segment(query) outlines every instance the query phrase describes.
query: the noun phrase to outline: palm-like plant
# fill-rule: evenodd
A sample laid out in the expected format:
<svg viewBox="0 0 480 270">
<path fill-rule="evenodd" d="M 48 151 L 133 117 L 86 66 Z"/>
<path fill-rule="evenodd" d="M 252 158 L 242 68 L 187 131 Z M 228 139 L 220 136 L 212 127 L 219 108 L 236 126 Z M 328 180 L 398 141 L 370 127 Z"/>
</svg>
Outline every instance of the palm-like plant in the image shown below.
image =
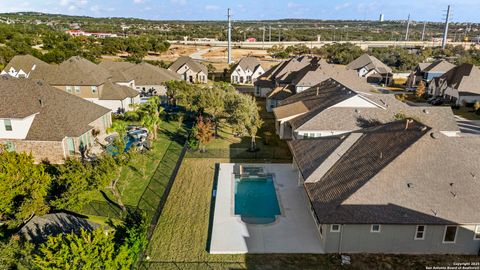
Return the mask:
<svg viewBox="0 0 480 270">
<path fill-rule="evenodd" d="M 139 110 L 141 117 L 141 122 L 150 132 L 150 138 L 155 139 L 157 138 L 157 133 L 159 126 L 161 122 L 161 115 L 164 109 L 160 105 L 160 98 L 156 96 L 149 99 Z"/>
</svg>

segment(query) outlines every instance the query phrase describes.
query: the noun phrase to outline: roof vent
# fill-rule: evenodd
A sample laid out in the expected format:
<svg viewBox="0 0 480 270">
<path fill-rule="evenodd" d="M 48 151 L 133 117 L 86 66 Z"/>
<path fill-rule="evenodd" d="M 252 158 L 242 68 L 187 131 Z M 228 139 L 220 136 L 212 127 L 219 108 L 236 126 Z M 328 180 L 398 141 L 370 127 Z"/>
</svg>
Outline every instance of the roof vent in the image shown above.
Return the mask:
<svg viewBox="0 0 480 270">
<path fill-rule="evenodd" d="M 439 137 L 439 135 L 437 133 L 433 132 L 430 133 L 431 138 L 436 139 L 440 138 Z"/>
<path fill-rule="evenodd" d="M 420 130 L 423 132 L 427 130 L 427 127 L 426 126 L 422 126 Z"/>
<path fill-rule="evenodd" d="M 380 152 L 380 154 L 379 158 L 382 159 L 383 157 L 383 152 Z"/>
<path fill-rule="evenodd" d="M 37 81 L 37 85 L 42 86 L 43 86 L 43 85 L 42 81 Z"/>
<path fill-rule="evenodd" d="M 454 183 L 452 182 L 448 184 L 451 185 L 449 186 L 453 187 Z"/>
<path fill-rule="evenodd" d="M 474 173 L 470 172 L 470 173 L 473 179 L 474 178 L 475 180 L 476 176 Z"/>
<path fill-rule="evenodd" d="M 430 114 L 430 111 L 426 109 L 423 109 L 423 112 L 426 114 Z"/>
<path fill-rule="evenodd" d="M 451 191 L 450 193 L 454 196 L 452 197 L 456 197 L 458 195 L 456 193 Z"/>
<path fill-rule="evenodd" d="M 409 188 L 413 188 L 413 183 L 407 183 L 407 187 Z"/>
<path fill-rule="evenodd" d="M 44 103 L 42 99 L 39 99 L 40 106 L 43 107 L 44 107 Z"/>
<path fill-rule="evenodd" d="M 405 128 L 406 131 L 409 127 L 409 125 L 413 123 L 413 120 L 411 119 L 406 119 L 406 123 Z"/>
<path fill-rule="evenodd" d="M 437 217 L 437 212 L 432 209 L 431 210 L 435 217 L 436 215 Z"/>
</svg>

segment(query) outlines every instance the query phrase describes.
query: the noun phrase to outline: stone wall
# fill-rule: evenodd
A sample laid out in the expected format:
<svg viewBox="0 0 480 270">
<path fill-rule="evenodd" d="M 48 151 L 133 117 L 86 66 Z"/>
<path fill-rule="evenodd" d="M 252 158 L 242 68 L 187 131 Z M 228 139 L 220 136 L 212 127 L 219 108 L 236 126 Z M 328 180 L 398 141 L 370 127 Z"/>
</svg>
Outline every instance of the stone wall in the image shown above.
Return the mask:
<svg viewBox="0 0 480 270">
<path fill-rule="evenodd" d="M 24 152 L 28 154 L 31 153 L 36 163 L 38 163 L 44 160 L 48 160 L 50 162 L 55 164 L 59 164 L 64 162 L 64 150 L 63 146 L 62 141 L 32 141 L 20 140 L 0 139 L 0 144 L 10 142 L 14 144 L 15 150 L 17 152 Z"/>
</svg>

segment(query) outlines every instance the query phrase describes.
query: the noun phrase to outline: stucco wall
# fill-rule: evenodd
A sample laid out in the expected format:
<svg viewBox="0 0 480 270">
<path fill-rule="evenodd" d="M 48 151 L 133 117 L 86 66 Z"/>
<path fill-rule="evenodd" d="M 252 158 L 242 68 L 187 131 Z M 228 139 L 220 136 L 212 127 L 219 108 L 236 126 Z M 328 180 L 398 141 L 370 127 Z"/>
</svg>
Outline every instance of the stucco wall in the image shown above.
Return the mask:
<svg viewBox="0 0 480 270">
<path fill-rule="evenodd" d="M 381 225 L 381 232 L 377 233 L 370 232 L 371 224 L 359 225 L 355 224 L 341 225 L 341 232 L 330 232 L 330 224 L 327 230 L 324 230 L 326 240 L 324 248 L 327 253 L 335 253 L 339 252 L 346 253 L 359 253 L 363 252 L 370 253 L 394 253 L 417 254 L 477 254 L 480 247 L 480 240 L 474 240 L 474 233 L 475 225 L 463 226 L 459 226 L 458 229 L 455 243 L 443 243 L 443 239 L 445 230 L 445 226 L 441 225 L 427 225 L 424 240 L 414 240 L 416 229 L 416 225 Z"/>
<path fill-rule="evenodd" d="M 0 138 L 7 139 L 25 139 L 27 135 L 35 116 L 35 114 L 31 115 L 22 119 L 0 119 Z M 10 120 L 11 122 L 12 130 L 8 132 L 5 128 L 5 120 Z"/>
</svg>

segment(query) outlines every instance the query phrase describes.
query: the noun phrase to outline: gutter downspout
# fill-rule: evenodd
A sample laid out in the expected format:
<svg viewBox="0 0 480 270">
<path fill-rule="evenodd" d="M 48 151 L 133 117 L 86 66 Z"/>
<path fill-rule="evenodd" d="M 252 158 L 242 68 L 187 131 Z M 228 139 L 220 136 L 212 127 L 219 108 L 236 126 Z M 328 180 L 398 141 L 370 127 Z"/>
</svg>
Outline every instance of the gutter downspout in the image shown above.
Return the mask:
<svg viewBox="0 0 480 270">
<path fill-rule="evenodd" d="M 338 254 L 341 254 L 342 252 L 342 246 L 343 236 L 343 232 L 345 224 L 342 224 L 340 225 L 341 227 L 339 240 L 338 247 Z"/>
</svg>

